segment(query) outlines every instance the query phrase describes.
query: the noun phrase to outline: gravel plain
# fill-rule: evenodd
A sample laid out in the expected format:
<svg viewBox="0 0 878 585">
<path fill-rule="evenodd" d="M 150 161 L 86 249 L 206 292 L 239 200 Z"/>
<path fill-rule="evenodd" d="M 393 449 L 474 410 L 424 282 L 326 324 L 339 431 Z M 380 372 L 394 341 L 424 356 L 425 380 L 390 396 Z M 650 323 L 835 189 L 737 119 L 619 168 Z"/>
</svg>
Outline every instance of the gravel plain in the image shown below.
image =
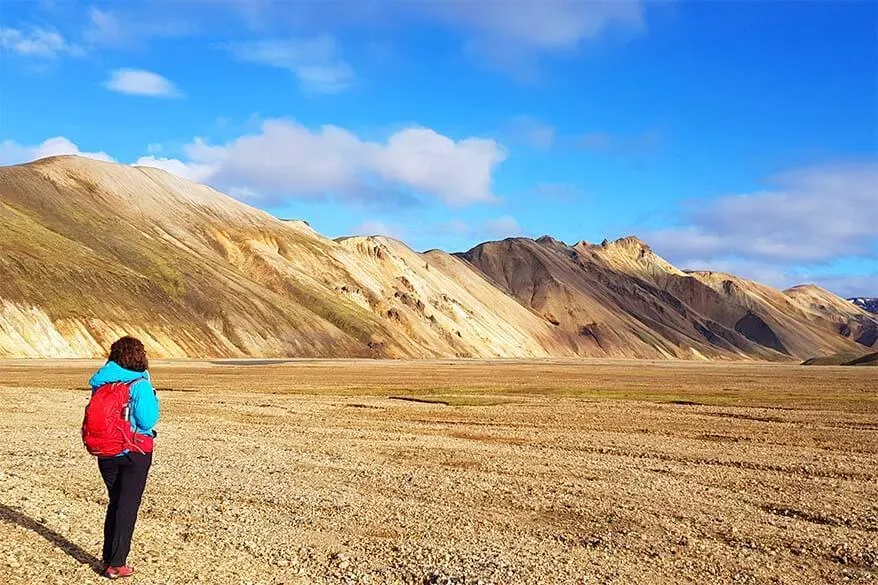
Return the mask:
<svg viewBox="0 0 878 585">
<path fill-rule="evenodd" d="M 161 362 L 152 369 L 163 409 L 155 458 L 130 557 L 137 583 L 296 584 L 370 584 L 811 583 L 878 582 L 878 383 L 871 368 L 803 368 L 798 366 L 576 361 L 441 362 L 293 361 L 289 362 Z M 90 361 L 0 362 L 0 583 L 102 583 L 95 571 L 106 497 L 94 460 L 85 453 L 78 437 L 88 373 L 98 364 Z"/>
</svg>

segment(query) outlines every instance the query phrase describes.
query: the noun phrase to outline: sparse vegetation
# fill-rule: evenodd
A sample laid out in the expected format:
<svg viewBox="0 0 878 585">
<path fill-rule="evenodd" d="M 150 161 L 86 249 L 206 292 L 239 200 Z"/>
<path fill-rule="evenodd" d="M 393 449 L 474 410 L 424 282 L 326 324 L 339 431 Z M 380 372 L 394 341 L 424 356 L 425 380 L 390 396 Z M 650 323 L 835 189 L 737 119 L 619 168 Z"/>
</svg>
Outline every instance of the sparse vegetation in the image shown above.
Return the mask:
<svg viewBox="0 0 878 585">
<path fill-rule="evenodd" d="M 371 314 L 358 305 L 342 297 L 328 297 L 319 291 L 315 291 L 293 279 L 286 279 L 284 283 L 287 291 L 297 303 L 330 323 L 348 335 L 366 344 L 371 341 L 375 333 L 381 331 L 381 327 Z"/>
</svg>

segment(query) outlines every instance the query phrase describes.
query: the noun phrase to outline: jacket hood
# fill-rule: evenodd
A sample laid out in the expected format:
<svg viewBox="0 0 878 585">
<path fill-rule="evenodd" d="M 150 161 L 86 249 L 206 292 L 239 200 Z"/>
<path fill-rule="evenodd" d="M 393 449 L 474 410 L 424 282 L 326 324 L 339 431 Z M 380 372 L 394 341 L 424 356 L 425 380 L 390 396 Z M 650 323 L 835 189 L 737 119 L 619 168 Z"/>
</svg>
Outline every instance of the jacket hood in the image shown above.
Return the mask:
<svg viewBox="0 0 878 585">
<path fill-rule="evenodd" d="M 93 389 L 105 384 L 116 382 L 120 382 L 127 383 L 141 378 L 150 379 L 148 371 L 138 372 L 126 369 L 122 367 L 113 361 L 109 361 L 104 365 L 89 379 L 89 384 Z"/>
</svg>

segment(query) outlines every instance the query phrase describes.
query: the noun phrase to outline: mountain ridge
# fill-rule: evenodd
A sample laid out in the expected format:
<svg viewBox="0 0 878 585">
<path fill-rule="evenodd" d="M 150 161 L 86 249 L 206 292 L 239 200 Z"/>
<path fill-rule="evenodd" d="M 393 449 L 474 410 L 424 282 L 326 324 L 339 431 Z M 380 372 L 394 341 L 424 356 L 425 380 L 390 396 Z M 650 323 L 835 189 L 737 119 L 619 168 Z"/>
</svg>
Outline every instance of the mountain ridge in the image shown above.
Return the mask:
<svg viewBox="0 0 878 585">
<path fill-rule="evenodd" d="M 89 357 L 102 355 L 111 341 L 123 332 L 141 336 L 154 355 L 168 357 L 608 357 L 793 360 L 873 346 L 878 338 L 878 318 L 823 290 L 778 291 L 743 279 L 686 273 L 671 265 L 634 236 L 600 244 L 581 241 L 571 246 L 550 236 L 486 242 L 458 255 L 436 250 L 418 253 L 399 240 L 382 236 L 324 237 L 303 220 L 282 220 L 206 186 L 194 184 L 165 171 L 66 156 L 0 169 L 0 357 Z"/>
<path fill-rule="evenodd" d="M 878 314 L 878 297 L 855 297 L 853 298 L 848 298 L 847 300 L 859 307 L 869 312 Z"/>
</svg>

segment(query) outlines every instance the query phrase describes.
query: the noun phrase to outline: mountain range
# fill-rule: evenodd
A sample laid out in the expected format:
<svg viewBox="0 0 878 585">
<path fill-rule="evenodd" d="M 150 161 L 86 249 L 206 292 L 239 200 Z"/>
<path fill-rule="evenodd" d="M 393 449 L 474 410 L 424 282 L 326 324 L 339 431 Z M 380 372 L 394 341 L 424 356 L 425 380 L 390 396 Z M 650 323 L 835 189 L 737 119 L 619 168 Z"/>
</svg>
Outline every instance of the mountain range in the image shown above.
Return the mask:
<svg viewBox="0 0 878 585">
<path fill-rule="evenodd" d="M 726 273 L 682 271 L 668 263 L 635 237 L 593 244 L 584 241 L 571 245 L 548 237 L 487 242 L 459 255 L 436 250 L 419 253 L 393 238 L 368 236 L 328 239 L 302 221 L 284 221 L 203 185 L 192 183 L 162 170 L 63 156 L 0 169 L 0 357 L 90 357 L 103 355 L 110 342 L 124 333 L 139 336 L 155 357 L 611 357 L 788 361 L 839 353 L 866 353 L 878 347 L 878 315 L 810 284 L 782 291 Z"/>
</svg>

